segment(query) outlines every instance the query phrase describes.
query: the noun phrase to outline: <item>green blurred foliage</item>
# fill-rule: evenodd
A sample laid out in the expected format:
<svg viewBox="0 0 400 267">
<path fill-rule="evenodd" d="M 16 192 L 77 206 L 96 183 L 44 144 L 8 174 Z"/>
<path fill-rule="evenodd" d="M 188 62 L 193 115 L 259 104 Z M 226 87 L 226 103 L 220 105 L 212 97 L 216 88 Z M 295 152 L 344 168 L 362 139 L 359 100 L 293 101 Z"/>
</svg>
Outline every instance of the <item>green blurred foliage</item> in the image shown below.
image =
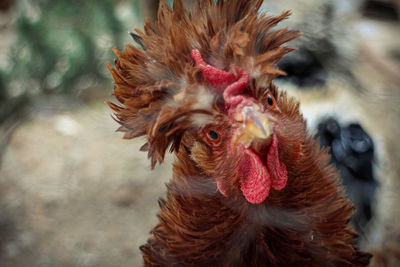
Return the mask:
<svg viewBox="0 0 400 267">
<path fill-rule="evenodd" d="M 10 53 L 12 68 L 11 79 L 17 79 L 22 81 L 23 90 L 35 90 L 36 94 L 38 90 L 49 91 L 54 90 L 58 92 L 69 93 L 73 90 L 82 77 L 86 77 L 86 79 L 101 80 L 105 78 L 102 72 L 105 56 L 110 60 L 112 55 L 104 50 L 113 46 L 120 46 L 123 26 L 114 13 L 114 5 L 112 0 L 96 0 L 77 1 L 59 0 L 55 1 L 47 0 L 41 0 L 36 7 L 32 9 L 27 5 L 20 7 L 22 11 L 16 22 L 17 40 Z M 32 82 L 37 88 L 30 88 Z"/>
<path fill-rule="evenodd" d="M 95 88 L 99 90 L 110 91 L 111 79 L 105 65 L 106 61 L 112 61 L 114 57 L 111 47 L 122 48 L 129 38 L 127 33 L 140 19 L 140 1 L 136 0 L 127 1 L 99 0 L 19 0 L 14 7 L 16 15 L 13 24 L 16 34 L 16 40 L 9 50 L 6 68 L 0 69 L 0 116 L 14 108 L 9 106 L 17 102 L 21 105 L 16 99 L 21 98 L 28 99 L 28 102 L 36 97 L 49 94 L 60 94 L 74 96 L 79 95 L 88 88 Z"/>
</svg>

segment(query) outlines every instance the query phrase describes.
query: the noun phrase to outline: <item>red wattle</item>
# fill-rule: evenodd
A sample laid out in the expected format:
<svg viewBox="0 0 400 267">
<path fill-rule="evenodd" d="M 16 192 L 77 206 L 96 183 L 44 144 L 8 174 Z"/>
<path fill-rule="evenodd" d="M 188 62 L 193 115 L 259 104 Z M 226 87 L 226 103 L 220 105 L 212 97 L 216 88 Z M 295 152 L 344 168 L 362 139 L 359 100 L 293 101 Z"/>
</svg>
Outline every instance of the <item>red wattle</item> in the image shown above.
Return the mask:
<svg viewBox="0 0 400 267">
<path fill-rule="evenodd" d="M 267 169 L 257 154 L 256 154 L 250 149 L 245 149 L 244 152 L 245 152 L 242 158 L 239 163 L 238 171 L 241 176 L 241 190 L 245 196 L 246 200 L 253 204 L 259 204 L 263 202 L 268 196 L 270 191 L 271 183 L 270 176 Z"/>
<path fill-rule="evenodd" d="M 267 165 L 269 173 L 270 173 L 272 186 L 275 190 L 279 190 L 283 189 L 286 185 L 287 181 L 287 173 L 286 166 L 279 160 L 278 147 L 278 140 L 275 134 L 273 134 L 272 137 L 272 141 L 267 157 Z"/>
</svg>

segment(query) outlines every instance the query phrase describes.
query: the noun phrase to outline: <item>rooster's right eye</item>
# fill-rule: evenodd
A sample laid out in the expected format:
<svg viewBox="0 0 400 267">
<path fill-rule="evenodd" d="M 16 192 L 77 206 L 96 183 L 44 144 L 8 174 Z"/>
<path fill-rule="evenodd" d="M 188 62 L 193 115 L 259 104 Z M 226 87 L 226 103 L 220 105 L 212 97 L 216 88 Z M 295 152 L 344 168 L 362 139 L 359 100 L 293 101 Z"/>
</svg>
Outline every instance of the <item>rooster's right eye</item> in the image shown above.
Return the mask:
<svg viewBox="0 0 400 267">
<path fill-rule="evenodd" d="M 211 130 L 209 132 L 209 137 L 213 140 L 217 141 L 219 138 L 219 136 L 215 131 Z"/>
<path fill-rule="evenodd" d="M 206 136 L 210 143 L 215 144 L 213 145 L 217 145 L 219 144 L 221 140 L 221 136 L 220 135 L 216 130 L 212 129 L 207 129 L 205 132 Z"/>
</svg>

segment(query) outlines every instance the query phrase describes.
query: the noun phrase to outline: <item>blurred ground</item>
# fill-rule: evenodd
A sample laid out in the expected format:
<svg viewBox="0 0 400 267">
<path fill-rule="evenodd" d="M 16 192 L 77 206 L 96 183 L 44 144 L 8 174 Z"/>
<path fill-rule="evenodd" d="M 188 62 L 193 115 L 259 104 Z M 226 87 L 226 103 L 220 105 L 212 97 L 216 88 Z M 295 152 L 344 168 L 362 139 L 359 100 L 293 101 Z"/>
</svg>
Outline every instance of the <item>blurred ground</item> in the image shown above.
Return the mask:
<svg viewBox="0 0 400 267">
<path fill-rule="evenodd" d="M 109 112 L 104 106 L 87 107 L 77 107 L 79 111 L 71 111 L 68 104 L 53 99 L 48 101 L 52 106 L 48 106 L 38 113 L 15 132 L 4 156 L 0 173 L 1 183 L 7 186 L 7 191 L 2 200 L 14 221 L 10 222 L 15 229 L 13 240 L 6 244 L 0 260 L 3 266 L 138 266 L 141 260 L 138 253 L 138 248 L 145 240 L 150 227 L 156 223 L 157 198 L 163 194 L 165 181 L 169 178 L 171 166 L 168 162 L 151 172 L 145 153 L 137 153 L 143 140 L 124 141 L 115 133 L 116 123 L 110 119 Z"/>
<path fill-rule="evenodd" d="M 156 221 L 157 199 L 165 193 L 164 183 L 169 179 L 171 171 L 171 156 L 152 172 L 145 153 L 138 152 L 143 140 L 121 140 L 121 135 L 115 132 L 117 125 L 110 117 L 110 111 L 103 103 L 111 88 L 93 88 L 90 102 L 58 96 L 45 96 L 36 103 L 23 121 L 12 134 L 0 160 L 0 266 L 140 266 L 142 262 L 138 247 L 144 243 Z M 331 76 L 324 90 L 313 89 L 300 91 L 292 86 L 280 85 L 302 101 L 301 107 L 311 127 L 315 127 L 320 118 L 329 114 L 338 115 L 342 122 L 359 121 L 372 137 L 377 146 L 377 177 L 381 183 L 375 209 L 378 215 L 366 231 L 363 246 L 368 249 L 382 249 L 387 241 L 400 242 L 400 194 L 400 164 L 399 122 L 400 114 L 400 83 L 399 79 L 400 57 L 400 28 L 398 22 L 379 21 L 362 18 L 354 18 L 348 27 L 352 29 L 353 38 L 357 40 L 354 44 L 359 53 L 353 69 L 364 90 L 356 91 L 344 80 Z M 3 19 L 7 21 L 8 12 L 0 15 L 0 35 L 8 37 L 0 39 L 0 60 L 12 42 L 14 34 L 7 23 L 1 24 Z"/>
</svg>

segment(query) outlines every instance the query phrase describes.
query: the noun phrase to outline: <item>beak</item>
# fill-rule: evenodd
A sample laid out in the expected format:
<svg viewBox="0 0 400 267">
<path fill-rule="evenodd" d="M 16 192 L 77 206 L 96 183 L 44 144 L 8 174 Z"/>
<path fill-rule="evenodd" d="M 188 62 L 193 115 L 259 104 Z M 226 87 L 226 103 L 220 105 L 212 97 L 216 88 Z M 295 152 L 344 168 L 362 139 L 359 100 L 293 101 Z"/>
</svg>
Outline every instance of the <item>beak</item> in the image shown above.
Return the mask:
<svg viewBox="0 0 400 267">
<path fill-rule="evenodd" d="M 240 113 L 234 114 L 234 119 L 238 122 L 242 123 L 242 127 L 238 129 L 233 138 L 233 148 L 235 148 L 238 142 L 242 143 L 247 149 L 250 145 L 255 138 L 266 139 L 272 134 L 273 124 L 278 123 L 275 119 L 267 114 L 259 111 L 259 106 L 245 106 Z"/>
</svg>

